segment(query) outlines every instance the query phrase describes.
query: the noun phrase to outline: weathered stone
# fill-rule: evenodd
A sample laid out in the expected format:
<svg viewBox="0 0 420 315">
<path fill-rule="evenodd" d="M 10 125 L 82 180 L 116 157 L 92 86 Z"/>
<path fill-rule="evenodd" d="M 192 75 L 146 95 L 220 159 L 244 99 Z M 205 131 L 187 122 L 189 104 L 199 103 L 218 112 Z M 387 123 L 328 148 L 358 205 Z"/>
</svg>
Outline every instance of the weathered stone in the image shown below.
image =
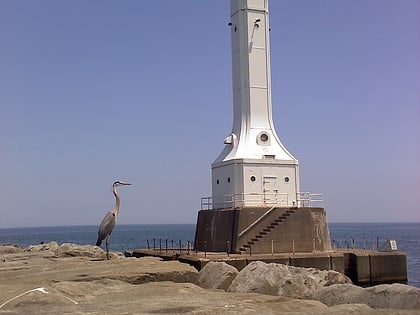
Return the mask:
<svg viewBox="0 0 420 315">
<path fill-rule="evenodd" d="M 134 285 L 120 281 L 103 279 L 89 282 L 78 282 L 68 281 L 56 282 L 44 287 L 40 287 L 20 293 L 5 302 L 0 295 L 0 313 L 15 314 L 152 314 L 199 314 L 203 315 L 224 314 L 233 314 L 266 315 L 279 314 L 302 315 L 306 314 L 317 315 L 325 314 L 356 315 L 414 315 L 419 313 L 414 311 L 388 310 L 375 310 L 363 304 L 351 304 L 334 306 L 330 308 L 318 301 L 306 300 L 299 300 L 282 297 L 248 293 L 226 293 L 220 290 L 207 290 L 190 283 L 156 282 Z"/>
<path fill-rule="evenodd" d="M 322 287 L 331 285 L 334 283 L 346 283 L 351 282 L 348 278 L 334 271 L 322 271 L 312 268 L 301 268 L 279 264 L 272 263 L 268 264 L 260 261 L 256 261 L 251 263 L 241 271 L 232 282 L 228 289 L 229 292 L 252 292 L 273 295 L 279 295 L 294 298 L 311 298 L 313 293 Z"/>
<path fill-rule="evenodd" d="M 48 243 L 43 244 L 35 245 L 28 246 L 25 250 L 27 252 L 32 252 L 49 251 L 55 251 L 57 250 L 59 246 L 58 246 L 57 242 L 53 241 Z"/>
<path fill-rule="evenodd" d="M 192 283 L 184 282 L 197 282 L 198 272 L 191 266 L 175 261 L 164 261 L 156 257 L 134 258 L 122 258 L 109 260 L 84 256 L 58 256 L 54 251 L 42 250 L 2 254 L 0 261 L 0 314 L 125 314 L 239 314 L 308 314 L 315 315 L 319 314 L 410 315 L 419 314 L 418 310 L 374 309 L 362 304 L 347 304 L 328 307 L 319 301 L 313 300 L 297 300 L 284 297 L 247 293 L 229 293 L 219 290 L 203 289 Z M 328 282 L 328 276 L 325 277 L 324 282 Z"/>
<path fill-rule="evenodd" d="M 210 289 L 219 289 L 226 290 L 232 282 L 238 273 L 238 270 L 234 267 L 223 262 L 208 262 L 200 271 L 198 275 L 198 283 L 201 287 Z"/>
<path fill-rule="evenodd" d="M 352 280 L 343 274 L 342 273 L 330 270 L 331 271 L 327 271 L 327 274 L 325 280 L 327 280 L 327 283 L 326 281 L 325 286 L 329 286 L 335 284 L 352 284 Z"/>
<path fill-rule="evenodd" d="M 373 308 L 413 309 L 420 309 L 420 289 L 413 287 L 401 284 L 383 285 L 379 285 L 367 288 L 363 288 L 353 285 L 345 284 L 347 285 L 340 284 L 342 285 L 334 285 L 320 289 L 313 294 L 313 298 L 329 306 L 350 303 L 363 303 Z"/>
<path fill-rule="evenodd" d="M 313 299 L 318 300 L 327 305 L 331 306 L 339 304 L 354 303 L 364 303 L 360 301 L 361 296 L 363 295 L 364 289 L 361 287 L 350 284 L 338 284 L 322 288 L 316 291 L 312 296 Z"/>
<path fill-rule="evenodd" d="M 369 305 L 363 304 L 342 304 L 334 306 L 328 308 L 326 312 L 323 314 L 352 314 L 356 315 L 371 314 L 377 314 L 375 313 L 377 312 L 368 306 Z M 379 315 L 384 314 L 382 313 L 376 313 Z M 386 312 L 385 312 L 386 315 L 388 313 Z M 391 311 L 395 312 L 395 310 Z M 395 315 L 395 313 L 391 314 Z"/>
<path fill-rule="evenodd" d="M 99 247 L 91 245 L 81 245 L 69 243 L 63 243 L 63 244 L 59 246 L 54 250 L 59 257 L 65 257 L 69 256 L 71 257 L 84 256 L 82 257 L 101 258 L 103 259 L 107 257 L 106 256 L 105 252 Z M 112 254 L 113 254 L 111 258 L 116 256 L 113 252 Z"/>
<path fill-rule="evenodd" d="M 24 248 L 16 245 L 9 244 L 5 244 L 0 246 L 0 254 L 8 254 L 19 253 L 24 251 Z"/>
<path fill-rule="evenodd" d="M 407 309 L 420 309 L 420 289 L 411 286 L 400 284 L 384 284 L 382 285 L 378 285 L 373 287 L 365 288 L 363 303 L 367 304 L 373 308 L 384 308 Z"/>
<path fill-rule="evenodd" d="M 254 294 L 229 294 L 216 290 L 206 290 L 190 283 L 179 284 L 171 282 L 150 283 L 139 285 L 132 285 L 124 282 L 113 280 L 88 282 L 60 282 L 29 292 L 9 301 L 1 306 L 0 312 L 4 311 L 9 314 L 48 313 L 59 314 L 63 313 L 98 314 L 133 314 L 186 314 L 280 314 L 292 312 L 296 314 L 320 314 L 328 308 L 318 301 L 298 301 L 280 297 L 276 297 Z"/>
</svg>

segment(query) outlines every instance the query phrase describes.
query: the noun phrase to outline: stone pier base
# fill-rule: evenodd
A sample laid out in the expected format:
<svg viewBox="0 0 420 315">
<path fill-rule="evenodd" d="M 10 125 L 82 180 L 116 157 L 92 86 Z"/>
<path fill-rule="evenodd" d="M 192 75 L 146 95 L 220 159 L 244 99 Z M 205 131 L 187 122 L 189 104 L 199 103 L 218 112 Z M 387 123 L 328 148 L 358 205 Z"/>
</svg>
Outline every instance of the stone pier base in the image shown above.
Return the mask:
<svg viewBox="0 0 420 315">
<path fill-rule="evenodd" d="M 261 207 L 257 208 L 249 208 L 202 210 L 198 213 L 194 247 L 198 250 L 212 252 L 249 253 L 261 254 L 270 253 L 291 253 L 295 252 L 306 253 L 317 251 L 331 251 L 331 245 L 329 231 L 326 219 L 325 209 L 312 207 L 292 208 L 279 207 L 275 208 Z"/>
</svg>

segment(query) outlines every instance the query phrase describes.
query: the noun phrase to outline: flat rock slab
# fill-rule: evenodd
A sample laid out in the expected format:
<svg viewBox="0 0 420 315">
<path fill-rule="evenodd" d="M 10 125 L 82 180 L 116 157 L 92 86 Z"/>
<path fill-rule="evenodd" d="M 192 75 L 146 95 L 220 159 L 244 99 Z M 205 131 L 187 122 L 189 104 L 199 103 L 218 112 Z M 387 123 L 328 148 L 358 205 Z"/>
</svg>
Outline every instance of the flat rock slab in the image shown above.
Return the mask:
<svg viewBox="0 0 420 315">
<path fill-rule="evenodd" d="M 54 252 L 26 252 L 10 254 L 4 254 L 0 256 L 0 303 L 9 299 L 21 292 L 38 287 L 45 287 L 58 282 L 63 281 L 86 282 L 105 279 L 118 280 L 133 284 L 138 284 L 159 281 L 187 282 L 196 283 L 198 274 L 197 270 L 187 264 L 184 264 L 177 261 L 163 261 L 159 258 L 153 257 L 146 257 L 141 259 L 120 257 L 109 260 L 99 260 L 81 256 L 75 257 L 57 257 Z"/>
<path fill-rule="evenodd" d="M 163 261 L 158 258 L 150 257 L 140 259 L 117 257 L 108 261 L 84 256 L 70 257 L 57 257 L 56 252 L 48 251 L 31 251 L 0 254 L 0 314 L 178 314 L 347 314 L 381 315 L 392 314 L 408 315 L 418 314 L 418 311 L 373 309 L 363 304 L 338 305 L 329 307 L 319 301 L 311 300 L 297 300 L 284 297 L 264 295 L 255 293 L 228 293 L 224 291 L 204 289 L 196 285 L 198 272 L 192 267 L 177 261 Z"/>
<path fill-rule="evenodd" d="M 318 301 L 308 300 L 301 300 L 250 293 L 229 293 L 219 290 L 207 290 L 190 283 L 156 282 L 135 285 L 116 280 L 104 280 L 85 282 L 73 282 L 65 281 L 54 283 L 46 287 L 36 288 L 0 305 L 0 313 L 15 314 L 204 314 L 208 315 L 219 314 L 268 314 L 309 314 L 313 315 L 322 314 L 344 314 L 389 315 L 393 314 L 408 315 L 419 314 L 412 311 L 388 310 L 374 310 L 363 304 L 352 304 L 329 307 Z"/>
</svg>

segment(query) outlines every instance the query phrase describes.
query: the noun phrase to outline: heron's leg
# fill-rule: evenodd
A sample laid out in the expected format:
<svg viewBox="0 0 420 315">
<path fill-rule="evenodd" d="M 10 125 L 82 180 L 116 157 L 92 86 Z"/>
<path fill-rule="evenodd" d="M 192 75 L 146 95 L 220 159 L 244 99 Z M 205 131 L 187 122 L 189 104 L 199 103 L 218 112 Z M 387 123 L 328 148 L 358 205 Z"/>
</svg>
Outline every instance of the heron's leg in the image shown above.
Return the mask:
<svg viewBox="0 0 420 315">
<path fill-rule="evenodd" d="M 110 239 L 110 235 L 107 235 L 106 238 L 106 247 L 107 257 L 108 261 L 110 259 L 109 256 L 109 247 Z"/>
</svg>

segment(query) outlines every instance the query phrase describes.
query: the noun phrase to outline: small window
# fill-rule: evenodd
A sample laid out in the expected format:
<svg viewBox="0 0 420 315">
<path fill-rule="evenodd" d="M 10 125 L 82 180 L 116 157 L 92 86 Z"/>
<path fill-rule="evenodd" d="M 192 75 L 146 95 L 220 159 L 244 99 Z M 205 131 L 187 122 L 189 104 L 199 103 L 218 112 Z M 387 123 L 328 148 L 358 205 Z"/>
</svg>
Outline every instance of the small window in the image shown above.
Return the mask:
<svg viewBox="0 0 420 315">
<path fill-rule="evenodd" d="M 229 176 L 227 181 L 228 181 L 229 184 L 230 182 L 230 178 Z"/>
<path fill-rule="evenodd" d="M 264 134 L 261 134 L 260 138 L 262 142 L 264 142 L 268 141 L 268 135 L 266 133 L 262 133 Z"/>
<path fill-rule="evenodd" d="M 255 182 L 256 180 L 255 176 L 251 176 L 250 179 L 252 182 Z"/>
<path fill-rule="evenodd" d="M 269 135 L 265 130 L 257 135 L 256 141 L 258 145 L 265 146 L 269 146 L 270 144 L 270 137 Z"/>
<path fill-rule="evenodd" d="M 284 180 L 287 184 L 288 183 L 290 179 L 288 178 L 290 177 L 285 177 Z"/>
<path fill-rule="evenodd" d="M 218 186 L 219 184 L 219 180 L 218 178 L 216 182 L 217 184 Z"/>
</svg>

